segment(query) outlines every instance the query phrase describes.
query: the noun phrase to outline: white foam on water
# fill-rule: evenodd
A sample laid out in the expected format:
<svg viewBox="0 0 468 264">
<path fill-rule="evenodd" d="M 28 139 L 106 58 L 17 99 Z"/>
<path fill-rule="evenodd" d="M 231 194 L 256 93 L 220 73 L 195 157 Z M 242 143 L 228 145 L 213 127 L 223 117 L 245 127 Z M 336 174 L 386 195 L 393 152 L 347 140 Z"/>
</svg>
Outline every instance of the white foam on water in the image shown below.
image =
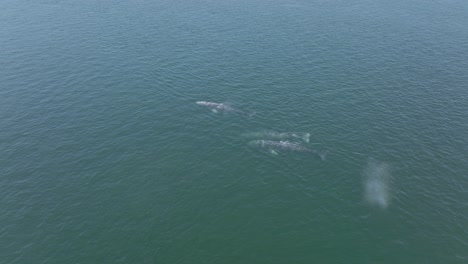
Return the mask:
<svg viewBox="0 0 468 264">
<path fill-rule="evenodd" d="M 363 174 L 364 194 L 365 201 L 373 206 L 376 206 L 382 209 L 386 209 L 389 205 L 391 201 L 390 184 L 391 176 L 390 171 L 390 167 L 387 163 L 374 160 L 368 162 Z"/>
</svg>

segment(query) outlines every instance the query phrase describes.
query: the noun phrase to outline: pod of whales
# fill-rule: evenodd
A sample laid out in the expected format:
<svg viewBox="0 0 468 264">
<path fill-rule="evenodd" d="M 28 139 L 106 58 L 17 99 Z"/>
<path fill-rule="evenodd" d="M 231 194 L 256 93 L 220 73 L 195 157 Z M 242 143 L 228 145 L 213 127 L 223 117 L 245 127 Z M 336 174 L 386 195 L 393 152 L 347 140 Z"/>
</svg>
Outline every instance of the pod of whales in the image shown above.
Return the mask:
<svg viewBox="0 0 468 264">
<path fill-rule="evenodd" d="M 296 132 L 287 132 L 265 131 L 260 132 L 251 132 L 242 134 L 242 137 L 249 139 L 253 139 L 247 144 L 250 146 L 265 150 L 273 154 L 277 154 L 282 151 L 309 153 L 318 155 L 323 160 L 325 160 L 326 152 L 320 152 L 313 149 L 298 142 L 299 140 L 309 144 L 310 133 Z M 215 113 L 221 112 L 232 112 L 246 114 L 246 112 L 232 107 L 226 104 L 206 101 L 196 101 L 195 104 L 206 107 Z M 247 115 L 251 117 L 251 114 Z"/>
<path fill-rule="evenodd" d="M 307 153 L 317 155 L 321 160 L 325 160 L 328 150 L 319 151 L 309 146 L 310 133 L 298 132 L 287 132 L 265 131 L 257 132 L 243 133 L 242 137 L 251 140 L 247 143 L 251 147 L 266 151 L 277 156 L 281 152 L 290 152 Z M 390 177 L 386 163 L 380 163 L 370 162 L 365 171 L 364 191 L 365 197 L 368 203 L 372 205 L 376 205 L 382 209 L 384 209 L 389 205 L 390 201 L 389 185 Z M 237 109 L 225 104 L 205 101 L 196 101 L 197 105 L 206 107 L 215 113 L 221 112 L 232 112 L 246 114 L 246 112 Z M 246 115 L 251 117 L 251 114 Z"/>
</svg>

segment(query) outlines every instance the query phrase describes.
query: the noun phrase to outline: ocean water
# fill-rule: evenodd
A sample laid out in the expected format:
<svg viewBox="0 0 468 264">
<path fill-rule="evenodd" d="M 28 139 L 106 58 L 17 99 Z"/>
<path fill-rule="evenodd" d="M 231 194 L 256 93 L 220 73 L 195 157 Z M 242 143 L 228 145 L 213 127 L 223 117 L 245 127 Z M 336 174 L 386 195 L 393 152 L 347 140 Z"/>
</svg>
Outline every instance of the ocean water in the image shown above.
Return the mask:
<svg viewBox="0 0 468 264">
<path fill-rule="evenodd" d="M 1 0 L 0 8 L 0 263 L 363 263 L 468 263 L 468 2 L 463 0 L 350 0 L 237 0 L 137 1 Z M 312 154 L 281 151 L 276 155 L 250 147 L 243 134 L 269 131 L 310 133 L 310 142 L 301 145 L 328 153 L 325 161 Z M 212 111 L 195 101 L 220 102 L 244 112 Z"/>
</svg>

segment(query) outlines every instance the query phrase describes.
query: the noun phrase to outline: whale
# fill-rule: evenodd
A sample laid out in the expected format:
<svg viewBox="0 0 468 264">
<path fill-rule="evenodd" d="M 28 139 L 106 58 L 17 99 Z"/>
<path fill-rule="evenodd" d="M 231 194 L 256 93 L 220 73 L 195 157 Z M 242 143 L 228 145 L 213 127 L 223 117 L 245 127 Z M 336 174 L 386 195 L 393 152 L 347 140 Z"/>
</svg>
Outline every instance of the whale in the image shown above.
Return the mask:
<svg viewBox="0 0 468 264">
<path fill-rule="evenodd" d="M 285 141 L 263 140 L 253 140 L 248 143 L 249 146 L 258 148 L 266 150 L 272 154 L 277 155 L 281 151 L 298 152 L 307 153 L 311 153 L 319 156 L 323 160 L 325 160 L 327 152 L 319 152 L 315 150 L 308 147 L 302 145 L 298 143 L 284 140 Z"/>
<path fill-rule="evenodd" d="M 210 108 L 213 112 L 218 112 L 219 110 L 230 111 L 236 112 L 237 110 L 227 105 L 222 103 L 218 103 L 205 101 L 197 101 L 196 104 Z"/>
<path fill-rule="evenodd" d="M 210 109 L 211 109 L 212 112 L 217 113 L 221 111 L 226 112 L 231 112 L 240 114 L 245 115 L 249 117 L 253 115 L 255 113 L 249 113 L 232 107 L 228 105 L 223 103 L 219 103 L 206 101 L 196 101 L 195 103 L 198 105 L 204 106 Z"/>
<path fill-rule="evenodd" d="M 283 132 L 267 131 L 263 131 L 261 132 L 255 132 L 245 133 L 241 135 L 245 138 L 256 139 L 261 139 L 259 138 L 270 140 L 298 140 L 296 139 L 302 140 L 307 143 L 309 143 L 310 135 L 310 133 L 294 132 Z"/>
</svg>

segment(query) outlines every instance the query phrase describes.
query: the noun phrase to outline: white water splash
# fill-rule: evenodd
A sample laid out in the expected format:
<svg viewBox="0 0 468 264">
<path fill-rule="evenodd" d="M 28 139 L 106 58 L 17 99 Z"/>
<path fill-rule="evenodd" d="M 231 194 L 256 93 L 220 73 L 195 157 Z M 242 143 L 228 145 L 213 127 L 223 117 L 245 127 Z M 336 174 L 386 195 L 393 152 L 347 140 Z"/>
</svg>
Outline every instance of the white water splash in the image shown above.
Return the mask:
<svg viewBox="0 0 468 264">
<path fill-rule="evenodd" d="M 372 205 L 384 209 L 388 207 L 391 201 L 390 186 L 391 175 L 390 172 L 390 168 L 388 164 L 384 162 L 380 162 L 375 160 L 370 160 L 367 165 L 365 169 L 363 174 L 364 184 L 364 197 L 367 202 Z"/>
</svg>

